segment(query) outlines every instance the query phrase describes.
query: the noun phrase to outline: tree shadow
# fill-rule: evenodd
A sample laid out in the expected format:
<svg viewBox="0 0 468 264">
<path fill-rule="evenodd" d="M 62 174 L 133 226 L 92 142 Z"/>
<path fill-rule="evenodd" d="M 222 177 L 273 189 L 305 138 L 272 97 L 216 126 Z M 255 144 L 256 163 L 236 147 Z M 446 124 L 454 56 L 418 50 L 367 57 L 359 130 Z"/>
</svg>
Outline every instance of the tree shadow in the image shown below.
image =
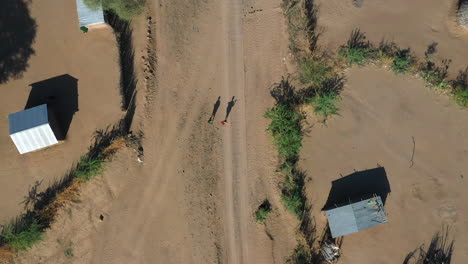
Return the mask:
<svg viewBox="0 0 468 264">
<path fill-rule="evenodd" d="M 51 119 L 51 127 L 58 140 L 63 140 L 65 139 L 74 114 L 78 111 L 78 92 L 77 79 L 67 74 L 57 76 L 46 80 L 30 84 L 31 88 L 28 100 L 25 107 L 27 109 L 43 104 L 47 104 L 49 109 L 49 119 Z M 55 118 L 57 120 L 53 122 Z"/>
<path fill-rule="evenodd" d="M 135 74 L 134 59 L 134 50 L 132 36 L 133 31 L 130 22 L 121 19 L 114 13 L 107 11 L 105 13 L 105 19 L 107 22 L 114 30 L 119 49 L 120 79 L 120 91 L 122 98 L 121 108 L 126 111 L 131 103 L 132 98 L 136 89 L 137 79 Z"/>
<path fill-rule="evenodd" d="M 347 176 L 341 178 L 332 182 L 332 186 L 327 201 L 321 210 L 326 210 L 334 208 L 341 205 L 352 203 L 370 198 L 375 194 L 381 197 L 383 204 L 385 204 L 386 198 L 391 191 L 390 186 L 385 169 L 380 167 L 362 171 L 357 171 Z"/>
<path fill-rule="evenodd" d="M 448 227 L 434 235 L 428 248 L 424 250 L 424 244 L 418 248 L 410 252 L 404 259 L 403 264 L 450 264 L 452 256 L 454 249 L 454 240 L 448 240 L 449 231 Z"/>
<path fill-rule="evenodd" d="M 21 77 L 23 72 L 27 69 L 29 57 L 34 54 L 34 50 L 32 47 L 36 34 L 36 22 L 30 15 L 28 7 L 29 1 L 27 0 L 8 0 L 6 1 L 2 1 L 0 9 L 0 84 L 6 82 L 11 78 L 17 78 Z"/>
</svg>

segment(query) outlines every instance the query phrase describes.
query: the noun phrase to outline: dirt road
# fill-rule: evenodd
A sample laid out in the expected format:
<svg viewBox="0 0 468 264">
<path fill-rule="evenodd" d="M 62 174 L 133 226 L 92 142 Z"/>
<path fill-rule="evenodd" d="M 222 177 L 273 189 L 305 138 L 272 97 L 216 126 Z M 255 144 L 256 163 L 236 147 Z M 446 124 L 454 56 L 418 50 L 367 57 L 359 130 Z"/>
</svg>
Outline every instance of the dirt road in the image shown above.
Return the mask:
<svg viewBox="0 0 468 264">
<path fill-rule="evenodd" d="M 146 134 L 143 143 L 145 154 L 144 163 L 140 164 L 130 155 L 124 152 L 111 163 L 101 179 L 91 183 L 85 188 L 80 203 L 72 205 L 73 214 L 68 215 L 67 210 L 47 234 L 47 240 L 23 256 L 18 263 L 29 263 L 39 258 L 46 263 L 62 263 L 65 258 L 63 251 L 67 245 L 73 245 L 74 263 L 284 263 L 296 244 L 294 233 L 297 223 L 293 216 L 285 211 L 279 200 L 278 181 L 273 175 L 277 165 L 276 153 L 265 130 L 269 122 L 262 115 L 273 103 L 268 91 L 272 84 L 280 80 L 287 70 L 282 59 L 286 57 L 288 42 L 279 0 L 243 1 L 183 0 L 167 1 L 153 1 L 151 17 L 155 23 L 156 55 L 156 84 L 149 101 L 141 80 L 139 87 L 137 114 L 133 123 Z M 142 57 L 146 40 L 146 18 L 134 22 L 135 28 L 136 58 Z M 269 199 L 274 209 L 265 225 L 255 222 L 254 212 L 264 199 Z M 218 96 L 221 102 L 213 124 L 207 123 Z M 219 123 L 225 119 L 228 104 L 233 98 L 235 102 L 225 125 Z M 106 216 L 103 222 L 98 221 L 99 214 Z"/>
<path fill-rule="evenodd" d="M 156 2 L 154 8 L 157 21 L 157 87 L 151 105 L 140 118 L 145 136 L 145 163 L 135 183 L 125 187 L 113 202 L 108 223 L 97 240 L 92 263 L 122 263 L 132 261 L 136 263 L 163 263 L 251 263 L 257 261 L 272 263 L 277 259 L 281 263 L 294 245 L 294 225 L 284 226 L 282 216 L 278 217 L 268 237 L 263 226 L 255 223 L 253 213 L 260 202 L 277 190 L 268 174 L 275 170 L 275 153 L 265 132 L 267 121 L 263 119 L 263 111 L 272 104 L 268 90 L 272 84 L 280 79 L 286 69 L 282 61 L 287 50 L 287 40 L 279 2 L 263 1 L 253 2 L 226 1 L 222 2 L 194 0 L 187 2 Z M 221 95 L 221 105 L 213 124 L 208 124 L 209 115 L 217 97 Z M 232 98 L 236 101 L 224 127 L 220 123 L 225 117 L 228 103 Z M 275 241 L 270 237 L 277 233 L 283 235 Z M 272 200 L 273 204 L 279 205 L 279 201 Z"/>
<path fill-rule="evenodd" d="M 228 125 L 223 134 L 223 139 L 225 198 L 225 217 L 224 228 L 227 240 L 228 258 L 228 263 L 248 263 L 248 243 L 246 231 L 248 206 L 247 199 L 246 183 L 247 171 L 245 113 L 245 98 L 244 93 L 245 87 L 243 38 L 242 17 L 242 9 L 240 1 L 225 1 L 223 4 L 223 22 L 224 56 L 225 60 L 224 83 L 223 88 L 221 92 L 224 98 L 230 98 L 230 96 L 236 96 L 239 103 L 236 110 L 236 114 L 233 118 L 233 126 Z"/>
</svg>

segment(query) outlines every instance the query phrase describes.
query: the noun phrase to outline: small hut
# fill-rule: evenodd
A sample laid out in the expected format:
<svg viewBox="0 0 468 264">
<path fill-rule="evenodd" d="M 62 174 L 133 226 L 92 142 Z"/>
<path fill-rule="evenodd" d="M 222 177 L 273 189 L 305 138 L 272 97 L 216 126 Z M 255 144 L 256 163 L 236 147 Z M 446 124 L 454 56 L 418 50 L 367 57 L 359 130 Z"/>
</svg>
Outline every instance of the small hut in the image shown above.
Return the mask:
<svg viewBox="0 0 468 264">
<path fill-rule="evenodd" d="M 8 115 L 9 123 L 9 133 L 20 154 L 23 154 L 54 145 L 58 143 L 57 137 L 54 132 L 57 126 L 53 113 L 48 110 L 47 103 L 15 113 Z"/>
<path fill-rule="evenodd" d="M 105 22 L 104 13 L 102 7 L 101 8 L 93 9 L 87 6 L 84 2 L 84 0 L 76 0 L 78 16 L 80 27 L 81 28 L 92 28 L 107 27 L 107 23 Z"/>
<path fill-rule="evenodd" d="M 353 233 L 388 222 L 387 218 L 381 198 L 378 195 L 371 198 L 328 210 L 324 211 L 327 216 L 332 237 L 335 238 Z"/>
</svg>

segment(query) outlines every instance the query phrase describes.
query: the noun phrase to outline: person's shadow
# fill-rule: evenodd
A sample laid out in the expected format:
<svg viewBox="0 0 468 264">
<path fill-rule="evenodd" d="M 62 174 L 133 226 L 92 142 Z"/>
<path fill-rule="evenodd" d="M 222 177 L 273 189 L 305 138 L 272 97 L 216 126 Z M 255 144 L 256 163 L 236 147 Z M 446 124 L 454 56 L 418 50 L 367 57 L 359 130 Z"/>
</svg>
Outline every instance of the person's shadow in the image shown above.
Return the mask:
<svg viewBox="0 0 468 264">
<path fill-rule="evenodd" d="M 216 114 L 219 108 L 220 104 L 220 95 L 217 100 L 213 106 L 213 108 L 212 113 L 209 120 L 208 119 L 208 123 L 212 124 L 214 120 Z"/>
<path fill-rule="evenodd" d="M 227 111 L 226 109 L 226 115 L 224 121 L 226 122 L 229 116 L 231 111 L 232 111 L 232 109 L 237 101 L 237 98 L 236 100 L 234 95 L 229 103 L 228 101 Z"/>
</svg>

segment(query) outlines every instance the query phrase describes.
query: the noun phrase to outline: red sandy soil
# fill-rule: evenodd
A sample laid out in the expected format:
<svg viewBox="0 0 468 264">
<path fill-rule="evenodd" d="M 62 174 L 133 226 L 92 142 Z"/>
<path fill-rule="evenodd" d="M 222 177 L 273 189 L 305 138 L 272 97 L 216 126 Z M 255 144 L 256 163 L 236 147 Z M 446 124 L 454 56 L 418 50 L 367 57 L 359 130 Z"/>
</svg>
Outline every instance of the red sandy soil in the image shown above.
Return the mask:
<svg viewBox="0 0 468 264">
<path fill-rule="evenodd" d="M 277 164 L 276 153 L 266 132 L 268 121 L 262 117 L 265 110 L 273 104 L 268 88 L 288 71 L 284 63 L 288 46 L 284 20 L 279 1 L 222 2 L 209 0 L 178 1 L 152 1 L 150 14 L 156 23 L 155 37 L 157 57 L 155 87 L 145 87 L 139 82 L 139 105 L 135 122 L 144 133 L 145 162 L 139 165 L 134 153 L 124 150 L 115 157 L 102 177 L 85 185 L 81 199 L 63 210 L 57 222 L 46 234 L 45 240 L 17 259 L 18 263 L 138 263 L 284 263 L 296 244 L 295 229 L 298 223 L 291 214 L 285 211 L 279 200 L 278 179 L 274 173 Z M 391 222 L 344 238 L 342 263 L 400 263 L 410 251 L 429 241 L 442 224 L 450 224 L 455 243 L 454 263 L 461 263 L 468 258 L 466 231 L 465 179 L 461 177 L 467 169 L 466 114 L 445 96 L 438 95 L 423 86 L 421 80 L 370 68 L 348 70 L 348 82 L 344 92 L 340 115 L 329 121 L 326 127 L 317 122 L 305 140 L 301 163 L 313 180 L 307 183 L 307 189 L 319 227 L 324 223 L 320 209 L 327 197 L 332 180 L 356 170 L 374 168 L 379 164 L 385 167 L 392 189 L 386 205 Z M 366 1 L 361 10 L 341 1 L 320 1 L 319 25 L 325 29 L 321 42 L 334 49 L 345 42 L 352 29 L 359 26 L 374 42 L 386 37 L 413 48 L 420 55 L 433 40 L 439 42 L 440 57 L 454 59 L 453 72 L 464 64 L 466 39 L 450 22 L 453 3 L 399 1 L 390 3 L 383 1 Z M 255 222 L 254 211 L 266 197 L 272 202 L 274 210 L 264 226 Z M 146 26 L 143 18 L 135 23 L 136 57 L 140 58 L 145 52 Z M 221 126 L 227 103 L 234 95 L 238 100 L 225 126 Z M 213 126 L 207 123 L 212 107 L 219 95 L 222 103 Z M 413 136 L 416 142 L 414 166 L 409 169 Z M 63 252 L 68 248 L 73 248 L 74 257 L 67 259 Z M 143 65 L 138 66 L 141 81 Z M 104 222 L 99 221 L 99 214 L 105 215 Z"/>
<path fill-rule="evenodd" d="M 387 198 L 385 207 L 388 214 L 388 223 L 344 237 L 342 263 L 402 263 L 406 255 L 423 244 L 428 245 L 435 233 L 442 230 L 444 225 L 450 227 L 449 239 L 455 239 L 453 263 L 464 263 L 468 256 L 468 207 L 466 201 L 468 199 L 466 174 L 468 169 L 468 112 L 459 108 L 455 103 L 445 96 L 437 94 L 424 86 L 422 80 L 405 75 L 397 76 L 386 69 L 364 68 L 353 68 L 346 73 L 348 80 L 344 92 L 339 114 L 324 125 L 316 122 L 309 135 L 305 138 L 301 165 L 312 179 L 307 186 L 307 193 L 314 207 L 314 214 L 321 230 L 326 219 L 321 210 L 328 196 L 332 181 L 352 173 L 381 166 L 385 168 L 390 185 L 391 192 Z M 415 140 L 414 165 L 410 167 L 413 148 L 412 136 Z"/>
<path fill-rule="evenodd" d="M 382 40 L 395 41 L 402 48 L 411 48 L 422 59 L 429 44 L 438 42 L 438 59 L 452 59 L 450 73 L 456 73 L 468 65 L 468 32 L 458 27 L 455 21 L 455 13 L 458 0 L 441 1 L 435 0 L 395 0 L 391 1 L 379 0 L 364 0 L 362 8 L 357 8 L 352 4 L 352 0 L 317 0 L 315 4 L 319 7 L 318 24 L 324 33 L 319 41 L 328 48 L 336 49 L 341 45 L 345 44 L 352 30 L 358 28 L 365 33 L 369 40 L 376 44 Z"/>
<path fill-rule="evenodd" d="M 287 55 L 287 36 L 280 1 L 219 2 L 218 1 L 154 1 L 151 5 L 155 31 L 157 58 L 155 87 L 143 87 L 143 81 L 139 82 L 138 108 L 135 123 L 145 134 L 143 145 L 145 152 L 144 164 L 139 164 L 134 155 L 123 152 L 110 164 L 103 177 L 84 186 L 81 202 L 71 205 L 72 211 L 70 218 L 65 208 L 55 225 L 46 234 L 46 239 L 17 259 L 17 263 L 30 263 L 38 259 L 45 263 L 103 263 L 284 263 L 296 244 L 295 229 L 298 223 L 293 216 L 285 211 L 279 200 L 278 179 L 274 176 L 277 164 L 276 153 L 266 132 L 268 121 L 263 118 L 264 111 L 273 104 L 268 90 L 287 71 L 282 59 Z M 146 17 L 135 22 L 136 59 L 146 54 Z M 265 225 L 256 222 L 254 212 L 266 197 L 270 200 L 274 209 Z M 217 97 L 221 95 L 221 104 L 213 126 L 207 122 Z M 219 122 L 224 119 L 227 103 L 234 95 L 237 101 L 224 127 Z M 68 259 L 64 256 L 65 247 L 72 247 L 75 257 Z M 144 65 L 139 65 L 139 78 L 143 80 L 141 70 Z M 105 215 L 105 221 L 99 222 L 99 214 Z"/>
<path fill-rule="evenodd" d="M 389 215 L 389 223 L 358 233 L 344 237 L 342 263 L 401 263 L 406 255 L 423 244 L 428 245 L 433 235 L 447 225 L 451 227 L 450 238 L 455 240 L 453 263 L 464 263 L 468 256 L 466 193 L 466 176 L 468 155 L 467 144 L 467 111 L 463 110 L 446 96 L 437 94 L 424 86 L 422 81 L 409 76 L 397 76 L 383 69 L 364 68 L 349 70 L 346 74 L 348 80 L 340 107 L 340 114 L 324 126 L 317 123 L 306 138 L 301 156 L 304 160 L 301 166 L 306 169 L 313 180 L 307 186 L 307 192 L 314 206 L 314 214 L 320 226 L 324 224 L 324 217 L 320 210 L 326 201 L 332 181 L 353 172 L 382 166 L 386 169 L 392 192 L 387 199 L 386 209 Z M 453 62 L 449 71 L 453 75 L 467 66 L 468 52 L 468 33 L 455 26 L 454 14 L 457 1 L 403 1 L 365 1 L 362 8 L 353 7 L 352 1 L 315 1 L 319 7 L 318 25 L 323 32 L 319 43 L 334 50 L 345 43 L 354 28 L 360 28 L 372 42 L 377 43 L 383 39 L 397 42 L 402 48 L 411 47 L 421 59 L 428 45 L 434 42 L 438 43 L 438 59 L 451 59 Z M 409 168 L 413 145 L 412 136 L 416 143 L 413 168 Z"/>
<path fill-rule="evenodd" d="M 0 89 L 2 93 L 0 107 L 0 157 L 0 206 L 1 210 L 0 219 L 0 224 L 4 224 L 21 212 L 23 207 L 21 203 L 35 181 L 42 181 L 40 190 L 50 185 L 53 181 L 62 177 L 87 149 L 91 142 L 93 132 L 97 129 L 102 129 L 121 116 L 118 88 L 119 82 L 118 54 L 113 33 L 110 28 L 101 29 L 84 34 L 79 29 L 78 20 L 74 1 L 61 1 L 45 0 L 29 4 L 31 17 L 36 20 L 37 28 L 36 37 L 32 47 L 35 51 L 28 62 L 29 66 L 21 78 L 0 84 Z M 78 105 L 79 111 L 74 114 L 68 133 L 66 141 L 59 145 L 24 155 L 20 155 L 9 136 L 8 123 L 8 114 L 24 110 L 31 89 L 30 84 L 64 74 L 68 74 L 78 80 Z"/>
</svg>

